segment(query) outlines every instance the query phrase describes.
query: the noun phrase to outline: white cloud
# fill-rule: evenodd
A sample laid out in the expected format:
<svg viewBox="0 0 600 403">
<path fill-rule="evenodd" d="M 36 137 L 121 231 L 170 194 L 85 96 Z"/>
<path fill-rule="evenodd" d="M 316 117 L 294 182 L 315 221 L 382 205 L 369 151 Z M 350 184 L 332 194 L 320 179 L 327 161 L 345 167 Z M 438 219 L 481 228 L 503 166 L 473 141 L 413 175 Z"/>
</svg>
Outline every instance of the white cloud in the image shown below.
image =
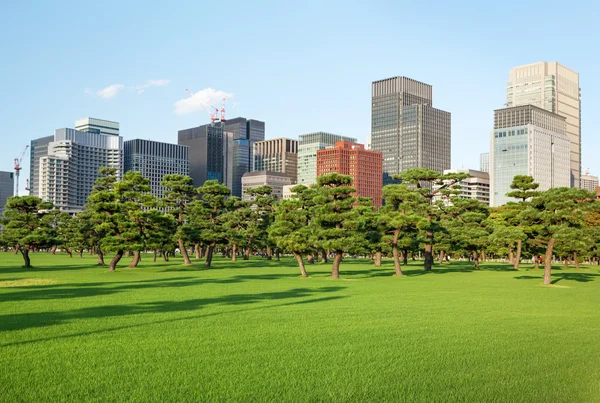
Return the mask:
<svg viewBox="0 0 600 403">
<path fill-rule="evenodd" d="M 146 88 L 153 87 L 167 86 L 170 82 L 171 81 L 167 79 L 160 79 L 156 80 L 148 80 L 146 83 L 134 86 L 138 94 L 139 94 L 143 93 Z"/>
<path fill-rule="evenodd" d="M 124 85 L 122 84 L 112 84 L 96 92 L 96 94 L 100 97 L 104 99 L 108 99 L 112 98 L 118 94 L 124 87 Z"/>
<path fill-rule="evenodd" d="M 181 99 L 175 103 L 175 113 L 181 115 L 196 112 L 202 110 L 212 111 L 211 105 L 218 107 L 221 103 L 223 99 L 232 99 L 233 94 L 211 88 L 207 88 L 194 93 L 192 93 L 189 97 Z"/>
</svg>

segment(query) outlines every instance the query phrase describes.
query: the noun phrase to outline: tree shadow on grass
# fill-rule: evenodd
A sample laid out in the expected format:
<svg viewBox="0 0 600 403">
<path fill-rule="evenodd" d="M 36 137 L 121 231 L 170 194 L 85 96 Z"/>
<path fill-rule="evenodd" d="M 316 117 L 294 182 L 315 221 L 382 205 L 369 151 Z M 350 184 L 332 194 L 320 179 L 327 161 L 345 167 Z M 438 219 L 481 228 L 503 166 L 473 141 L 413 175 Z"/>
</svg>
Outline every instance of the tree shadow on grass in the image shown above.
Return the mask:
<svg viewBox="0 0 600 403">
<path fill-rule="evenodd" d="M 556 284 L 563 280 L 573 281 L 585 283 L 595 281 L 597 277 L 600 277 L 600 274 L 586 273 L 552 273 L 551 276 L 552 277 L 551 284 Z M 516 279 L 521 280 L 531 280 L 535 279 L 539 280 L 543 280 L 543 272 L 538 276 L 533 276 L 527 275 L 513 277 Z"/>
<path fill-rule="evenodd" d="M 302 288 L 296 288 L 285 291 L 250 294 L 234 294 L 219 297 L 178 301 L 162 301 L 125 305 L 100 306 L 60 312 L 42 312 L 0 315 L 0 331 L 10 331 L 64 324 L 83 319 L 103 318 L 156 313 L 181 313 L 189 311 L 196 311 L 211 306 L 231 306 L 248 305 L 283 300 L 290 301 L 285 305 L 294 305 L 312 302 L 307 298 L 327 293 L 334 293 L 342 290 L 346 287 L 334 286 L 314 289 Z M 328 296 L 327 300 L 343 298 L 345 296 Z M 263 308 L 269 308 L 268 304 Z"/>
</svg>

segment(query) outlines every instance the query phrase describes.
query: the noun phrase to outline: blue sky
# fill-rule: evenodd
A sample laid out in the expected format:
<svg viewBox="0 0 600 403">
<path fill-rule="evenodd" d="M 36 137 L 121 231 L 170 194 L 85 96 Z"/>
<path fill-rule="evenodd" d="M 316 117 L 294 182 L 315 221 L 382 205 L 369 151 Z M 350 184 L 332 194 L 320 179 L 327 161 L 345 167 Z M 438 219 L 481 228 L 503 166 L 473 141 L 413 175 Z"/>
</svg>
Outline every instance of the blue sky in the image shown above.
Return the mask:
<svg viewBox="0 0 600 403">
<path fill-rule="evenodd" d="M 579 72 L 582 91 L 583 168 L 600 175 L 599 145 L 600 113 L 600 55 L 598 51 L 600 8 L 596 2 L 511 1 L 497 2 L 467 1 L 301 1 L 242 1 L 209 2 L 197 1 L 171 2 L 102 1 L 4 2 L 0 16 L 1 81 L 0 116 L 3 127 L 0 170 L 12 170 L 12 161 L 32 139 L 53 134 L 54 129 L 73 126 L 75 120 L 87 116 L 119 121 L 124 139 L 141 138 L 177 142 L 177 130 L 207 123 L 208 113 L 197 108 L 209 88 L 216 90 L 215 100 L 224 93 L 231 96 L 227 103 L 227 117 L 242 116 L 266 121 L 267 138 L 286 137 L 321 130 L 353 136 L 364 142 L 370 131 L 370 82 L 400 74 L 434 85 L 434 106 L 452 112 L 452 167 L 479 167 L 479 153 L 487 151 L 494 109 L 503 107 L 509 70 L 516 65 L 555 60 Z M 174 104 L 187 97 L 186 87 L 196 94 L 195 101 L 184 101 L 183 107 Z M 29 155 L 25 156 L 21 185 L 29 175 Z"/>
</svg>

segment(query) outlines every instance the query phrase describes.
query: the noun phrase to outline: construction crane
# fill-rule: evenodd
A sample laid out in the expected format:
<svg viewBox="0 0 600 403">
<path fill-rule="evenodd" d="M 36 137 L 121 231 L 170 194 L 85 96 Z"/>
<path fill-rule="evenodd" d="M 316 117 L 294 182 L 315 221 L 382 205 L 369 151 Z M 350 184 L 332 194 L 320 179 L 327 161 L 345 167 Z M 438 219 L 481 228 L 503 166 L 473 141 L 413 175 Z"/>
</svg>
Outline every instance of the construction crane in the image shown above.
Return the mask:
<svg viewBox="0 0 600 403">
<path fill-rule="evenodd" d="M 15 196 L 18 196 L 19 188 L 19 179 L 20 171 L 22 168 L 21 164 L 28 148 L 29 148 L 29 145 L 27 145 L 21 155 L 20 158 L 15 158 L 14 160 L 15 168 L 14 166 L 15 173 L 16 187 Z"/>
<path fill-rule="evenodd" d="M 225 115 L 225 98 L 223 98 L 222 102 L 221 115 L 220 120 L 223 124 L 226 120 Z"/>
<path fill-rule="evenodd" d="M 215 111 L 211 113 L 209 110 L 209 112 L 211 123 L 213 123 L 220 120 L 218 116 L 219 112 L 218 108 L 211 105 L 208 105 L 203 103 L 205 108 L 211 108 Z M 193 94 L 187 87 L 186 90 L 190 95 L 190 97 L 194 95 Z M 224 121 L 224 118 L 221 118 L 221 121 Z M 224 113 L 224 107 L 223 108 L 222 113 Z"/>
</svg>

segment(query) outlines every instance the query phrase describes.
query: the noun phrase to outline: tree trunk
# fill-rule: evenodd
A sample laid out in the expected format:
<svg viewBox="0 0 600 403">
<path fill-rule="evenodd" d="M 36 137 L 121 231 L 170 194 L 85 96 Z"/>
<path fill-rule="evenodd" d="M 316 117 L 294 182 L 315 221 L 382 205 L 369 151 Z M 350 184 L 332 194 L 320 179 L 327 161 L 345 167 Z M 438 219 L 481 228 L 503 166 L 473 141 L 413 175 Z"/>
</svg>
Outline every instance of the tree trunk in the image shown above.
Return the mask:
<svg viewBox="0 0 600 403">
<path fill-rule="evenodd" d="M 517 269 L 518 271 L 521 258 L 522 248 L 522 240 L 518 240 L 517 244 L 517 248 L 516 255 L 513 267 L 515 271 Z"/>
<path fill-rule="evenodd" d="M 141 255 L 139 250 L 138 252 L 137 250 L 133 252 L 133 258 L 128 267 L 131 268 L 137 267 L 141 259 Z"/>
<path fill-rule="evenodd" d="M 394 263 L 395 273 L 396 276 L 403 276 L 403 271 L 402 273 L 400 262 L 399 253 L 397 245 L 392 244 L 392 251 Z"/>
<path fill-rule="evenodd" d="M 307 257 L 307 262 L 310 264 L 314 264 L 314 258 L 312 254 L 308 254 Z"/>
<path fill-rule="evenodd" d="M 104 259 L 104 255 L 101 249 L 99 248 L 98 247 L 97 254 L 97 265 L 104 266 L 105 264 Z"/>
<path fill-rule="evenodd" d="M 244 250 L 243 260 L 249 260 L 250 254 L 250 247 L 246 247 Z"/>
<path fill-rule="evenodd" d="M 380 251 L 378 251 L 375 253 L 374 264 L 376 267 L 381 267 L 382 261 L 382 252 Z"/>
<path fill-rule="evenodd" d="M 578 270 L 580 269 L 580 263 L 579 261 L 577 252 L 574 252 L 573 255 L 574 260 L 577 271 Z"/>
<path fill-rule="evenodd" d="M 14 249 L 14 254 L 18 254 L 20 251 L 19 245 L 16 245 Z"/>
<path fill-rule="evenodd" d="M 272 260 L 272 250 L 270 246 L 271 245 L 267 245 L 267 249 L 266 247 L 267 253 L 267 260 Z"/>
<path fill-rule="evenodd" d="M 476 270 L 477 269 L 479 269 L 479 254 L 476 250 L 473 254 L 473 256 Z"/>
<path fill-rule="evenodd" d="M 237 244 L 233 244 L 232 249 L 232 253 L 231 260 L 235 262 L 236 260 L 237 262 Z"/>
<path fill-rule="evenodd" d="M 569 268 L 569 256 L 567 255 L 564 260 L 564 268 L 567 269 Z"/>
<path fill-rule="evenodd" d="M 125 257 L 131 257 L 131 251 L 128 250 L 127 252 L 126 250 Z"/>
<path fill-rule="evenodd" d="M 432 270 L 433 264 L 433 244 L 429 243 L 428 242 L 425 246 L 424 251 L 424 271 L 428 271 Z M 429 239 L 429 234 L 428 237 Z"/>
<path fill-rule="evenodd" d="M 487 259 L 487 258 L 486 254 L 484 250 L 482 250 L 481 253 L 481 260 L 485 262 Z"/>
<path fill-rule="evenodd" d="M 329 262 L 328 261 L 327 253 L 324 248 L 323 250 L 321 247 L 320 251 L 321 255 L 321 263 L 325 264 Z"/>
<path fill-rule="evenodd" d="M 194 246 L 195 256 L 196 259 L 201 259 L 202 256 L 201 255 L 200 247 L 198 243 L 197 242 Z"/>
<path fill-rule="evenodd" d="M 509 251 L 509 263 L 514 265 L 514 259 L 513 248 L 510 248 Z"/>
<path fill-rule="evenodd" d="M 23 257 L 24 261 L 24 268 L 31 268 L 31 264 L 29 254 L 29 249 L 25 248 L 21 248 L 20 251 Z"/>
<path fill-rule="evenodd" d="M 83 258 L 83 250 L 79 250 L 78 253 L 79 257 L 82 258 Z"/>
<path fill-rule="evenodd" d="M 339 270 L 340 264 L 342 260 L 343 254 L 342 252 L 336 252 L 335 255 L 332 266 L 332 278 L 336 279 L 339 278 Z"/>
<path fill-rule="evenodd" d="M 406 266 L 408 265 L 408 250 L 404 249 L 402 251 L 403 261 L 403 265 Z M 414 259 L 414 253 L 413 255 L 413 261 Z"/>
<path fill-rule="evenodd" d="M 168 254 L 166 251 L 163 251 L 162 254 L 163 259 L 166 263 L 167 262 L 169 261 Z"/>
<path fill-rule="evenodd" d="M 294 256 L 296 260 L 298 263 L 301 273 L 302 277 L 307 277 L 307 273 L 305 269 L 304 263 L 302 257 L 302 255 L 298 253 L 294 253 Z"/>
<path fill-rule="evenodd" d="M 209 268 L 210 266 L 211 268 L 212 259 L 214 251 L 214 245 L 209 245 L 207 249 L 207 256 L 205 264 L 205 267 Z"/>
<path fill-rule="evenodd" d="M 71 258 L 73 257 L 72 252 L 67 248 L 65 248 L 65 251 L 69 256 Z"/>
<path fill-rule="evenodd" d="M 551 282 L 551 272 L 552 262 L 553 248 L 555 243 L 555 239 L 551 238 L 548 243 L 545 254 L 544 267 L 544 284 L 548 286 Z"/>
<path fill-rule="evenodd" d="M 276 248 L 275 251 L 276 261 L 279 262 L 280 260 L 280 253 L 279 248 Z"/>
<path fill-rule="evenodd" d="M 445 256 L 446 254 L 444 250 L 440 250 L 438 257 L 438 260 L 440 265 L 444 262 Z"/>
<path fill-rule="evenodd" d="M 187 265 L 192 265 L 192 263 L 190 259 L 186 249 L 184 245 L 183 241 L 180 237 L 178 240 L 178 244 L 179 248 L 184 260 L 184 264 Z"/>
<path fill-rule="evenodd" d="M 535 270 L 538 270 L 539 268 L 539 256 L 535 255 Z"/>
<path fill-rule="evenodd" d="M 153 263 L 155 263 L 157 259 L 157 252 L 155 249 L 153 252 Z"/>
<path fill-rule="evenodd" d="M 53 245 L 51 249 L 51 254 L 54 255 L 56 254 L 57 249 L 57 245 Z"/>
<path fill-rule="evenodd" d="M 123 256 L 124 252 L 123 250 L 118 250 L 116 254 L 113 258 L 109 264 L 108 270 L 111 271 L 115 271 L 116 267 L 116 266 Z"/>
</svg>

